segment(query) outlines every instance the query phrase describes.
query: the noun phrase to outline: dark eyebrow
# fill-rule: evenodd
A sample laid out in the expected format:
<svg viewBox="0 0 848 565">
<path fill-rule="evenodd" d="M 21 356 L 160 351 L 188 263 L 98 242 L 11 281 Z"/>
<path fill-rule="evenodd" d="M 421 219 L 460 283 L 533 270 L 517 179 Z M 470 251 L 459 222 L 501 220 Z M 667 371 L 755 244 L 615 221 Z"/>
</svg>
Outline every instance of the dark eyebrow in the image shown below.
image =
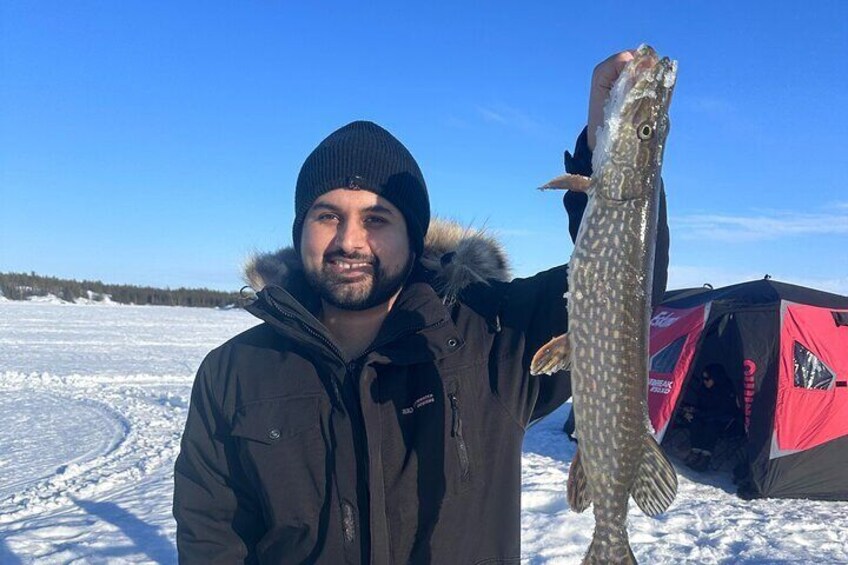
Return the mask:
<svg viewBox="0 0 848 565">
<path fill-rule="evenodd" d="M 379 204 L 377 204 L 364 208 L 362 211 L 366 213 L 380 213 L 388 215 L 394 215 L 391 209 Z M 336 213 L 340 212 L 339 208 L 331 204 L 323 202 L 317 202 L 311 206 L 311 210 L 325 210 Z"/>
<path fill-rule="evenodd" d="M 371 212 L 382 213 L 388 215 L 394 215 L 391 209 L 388 208 L 379 204 L 374 205 L 364 209 L 365 212 Z"/>
<path fill-rule="evenodd" d="M 339 212 L 338 208 L 330 204 L 322 202 L 317 202 L 311 206 L 310 210 L 327 210 L 333 212 Z"/>
</svg>

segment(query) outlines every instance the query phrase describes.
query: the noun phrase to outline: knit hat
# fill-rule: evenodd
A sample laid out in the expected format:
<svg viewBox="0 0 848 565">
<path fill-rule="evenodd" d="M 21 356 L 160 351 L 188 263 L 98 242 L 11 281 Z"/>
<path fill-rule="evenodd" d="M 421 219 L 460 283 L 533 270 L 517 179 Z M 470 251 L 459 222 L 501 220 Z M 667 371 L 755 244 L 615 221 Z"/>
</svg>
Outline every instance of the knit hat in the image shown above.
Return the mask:
<svg viewBox="0 0 848 565">
<path fill-rule="evenodd" d="M 305 160 L 298 177 L 295 194 L 295 217 L 293 227 L 294 248 L 299 253 L 303 225 L 307 212 L 318 197 L 334 189 L 343 188 L 368 190 L 382 196 L 399 209 L 405 218 L 412 248 L 420 258 L 423 248 L 423 243 L 430 220 L 430 209 L 428 193 L 424 179 L 416 162 L 405 146 L 387 131 L 374 123 L 366 121 L 355 121 L 335 131 L 322 141 Z"/>
</svg>

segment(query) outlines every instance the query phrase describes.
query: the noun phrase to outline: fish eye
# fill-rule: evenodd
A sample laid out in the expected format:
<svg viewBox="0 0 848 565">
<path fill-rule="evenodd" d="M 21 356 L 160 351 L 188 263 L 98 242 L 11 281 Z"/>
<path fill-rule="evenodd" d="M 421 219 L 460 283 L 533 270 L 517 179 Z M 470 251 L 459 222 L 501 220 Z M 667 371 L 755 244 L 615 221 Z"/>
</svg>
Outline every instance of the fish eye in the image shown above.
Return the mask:
<svg viewBox="0 0 848 565">
<path fill-rule="evenodd" d="M 638 138 L 642 140 L 646 140 L 650 139 L 653 135 L 653 127 L 647 123 L 642 123 L 637 129 L 637 134 Z"/>
</svg>

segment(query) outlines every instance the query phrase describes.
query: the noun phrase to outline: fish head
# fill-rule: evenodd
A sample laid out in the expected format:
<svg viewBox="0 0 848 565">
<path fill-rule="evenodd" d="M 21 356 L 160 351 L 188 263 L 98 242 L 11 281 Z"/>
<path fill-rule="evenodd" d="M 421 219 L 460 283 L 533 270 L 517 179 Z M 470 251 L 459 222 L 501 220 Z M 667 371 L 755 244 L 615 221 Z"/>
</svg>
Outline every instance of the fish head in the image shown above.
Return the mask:
<svg viewBox="0 0 848 565">
<path fill-rule="evenodd" d="M 596 148 L 593 154 L 593 177 L 600 181 L 592 184 L 599 196 L 612 200 L 628 200 L 647 197 L 656 188 L 669 127 L 668 112 L 676 79 L 677 63 L 666 57 L 660 58 L 651 47 L 642 44 L 636 52 L 634 59 L 628 62 L 613 86 L 605 110 L 604 123 L 598 131 Z"/>
</svg>

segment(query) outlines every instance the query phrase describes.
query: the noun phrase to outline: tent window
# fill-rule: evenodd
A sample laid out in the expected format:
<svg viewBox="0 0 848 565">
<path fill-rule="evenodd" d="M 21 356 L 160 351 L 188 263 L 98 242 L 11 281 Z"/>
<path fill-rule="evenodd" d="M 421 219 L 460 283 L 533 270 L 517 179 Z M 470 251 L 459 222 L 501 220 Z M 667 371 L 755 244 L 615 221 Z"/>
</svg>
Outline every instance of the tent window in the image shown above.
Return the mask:
<svg viewBox="0 0 848 565">
<path fill-rule="evenodd" d="M 830 388 L 835 378 L 835 376 L 831 370 L 808 349 L 795 340 L 794 345 L 794 383 L 795 387 L 811 389 L 816 389 L 825 390 Z"/>
<path fill-rule="evenodd" d="M 683 335 L 661 350 L 654 355 L 651 361 L 650 371 L 657 373 L 668 374 L 672 373 L 681 354 L 683 346 L 686 340 L 687 336 Z"/>
<path fill-rule="evenodd" d="M 832 311 L 833 318 L 837 327 L 848 326 L 848 312 Z"/>
</svg>

